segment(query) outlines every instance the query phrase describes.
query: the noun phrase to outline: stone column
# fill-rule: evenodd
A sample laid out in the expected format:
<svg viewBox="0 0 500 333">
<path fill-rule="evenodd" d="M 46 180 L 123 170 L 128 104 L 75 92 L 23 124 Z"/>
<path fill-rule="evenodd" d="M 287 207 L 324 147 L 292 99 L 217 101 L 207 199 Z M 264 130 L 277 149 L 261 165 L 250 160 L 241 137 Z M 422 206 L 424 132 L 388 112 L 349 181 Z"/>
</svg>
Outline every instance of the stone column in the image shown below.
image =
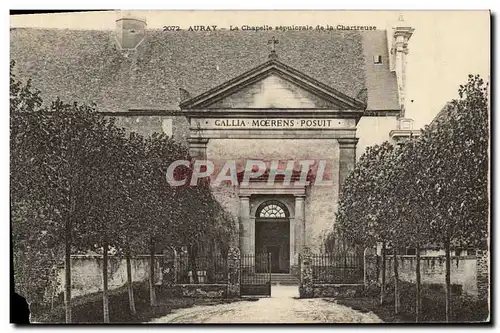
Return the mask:
<svg viewBox="0 0 500 333">
<path fill-rule="evenodd" d="M 190 156 L 196 159 L 205 159 L 206 157 L 206 152 L 207 144 L 209 140 L 208 138 L 193 137 L 189 138 L 188 137 L 189 149 Z"/>
<path fill-rule="evenodd" d="M 249 217 L 248 222 L 248 236 L 249 240 L 248 253 L 251 254 L 256 254 L 255 243 L 255 217 Z"/>
<path fill-rule="evenodd" d="M 292 268 L 295 264 L 296 248 L 296 225 L 297 221 L 295 218 L 289 220 L 289 244 L 290 252 L 289 250 L 290 256 L 289 261 L 290 271 L 290 273 Z"/>
<path fill-rule="evenodd" d="M 359 138 L 338 138 L 339 150 L 339 193 L 341 192 L 343 183 L 345 179 L 349 174 L 352 169 L 354 168 L 356 160 L 356 146 Z"/>
<path fill-rule="evenodd" d="M 250 254 L 255 245 L 252 246 L 251 242 L 255 243 L 254 239 L 251 235 L 251 229 L 250 211 L 249 196 L 239 196 L 240 201 L 239 222 L 239 229 L 240 249 L 243 254 Z"/>
</svg>

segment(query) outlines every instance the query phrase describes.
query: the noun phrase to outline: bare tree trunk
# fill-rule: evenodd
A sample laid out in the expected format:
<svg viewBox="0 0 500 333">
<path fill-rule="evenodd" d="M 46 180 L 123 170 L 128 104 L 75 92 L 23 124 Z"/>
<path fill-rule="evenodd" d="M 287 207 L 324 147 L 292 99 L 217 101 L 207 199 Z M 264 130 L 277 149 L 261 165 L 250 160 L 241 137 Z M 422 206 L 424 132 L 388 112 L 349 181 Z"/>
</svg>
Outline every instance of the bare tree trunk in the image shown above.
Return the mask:
<svg viewBox="0 0 500 333">
<path fill-rule="evenodd" d="M 104 323 L 109 323 L 110 321 L 109 314 L 109 310 L 108 287 L 108 247 L 107 238 L 105 235 L 104 239 L 103 250 L 103 317 Z"/>
<path fill-rule="evenodd" d="M 421 304 L 421 282 L 420 261 L 420 245 L 421 244 L 417 243 L 416 248 L 416 322 L 419 322 L 420 318 Z"/>
<path fill-rule="evenodd" d="M 130 312 L 132 315 L 136 315 L 135 301 L 134 299 L 133 284 L 131 268 L 131 257 L 130 252 L 128 249 L 126 256 L 126 260 L 127 278 L 128 292 L 129 302 Z"/>
<path fill-rule="evenodd" d="M 71 298 L 71 247 L 71 222 L 69 217 L 68 217 L 65 224 L 65 291 L 64 295 L 65 311 L 65 317 L 66 323 L 72 323 Z"/>
<path fill-rule="evenodd" d="M 150 305 L 152 306 L 156 306 L 157 304 L 155 289 L 155 279 L 154 281 L 155 275 L 155 245 L 154 240 L 152 237 L 150 240 L 150 258 L 149 262 L 150 270 L 149 282 L 150 294 Z"/>
<path fill-rule="evenodd" d="M 197 253 L 197 247 L 195 246 L 190 246 L 188 253 L 191 270 L 194 284 L 198 284 L 199 283 L 197 271 L 197 265 L 196 261 Z"/>
<path fill-rule="evenodd" d="M 445 289 L 446 299 L 445 310 L 445 314 L 446 322 L 449 322 L 451 318 L 451 297 L 450 272 L 451 268 L 450 247 L 450 241 L 448 237 L 445 242 L 445 254 L 446 266 L 445 285 L 446 285 Z"/>
<path fill-rule="evenodd" d="M 51 296 L 51 306 L 50 308 L 52 312 L 54 308 L 54 299 L 56 291 L 56 287 L 54 286 L 52 287 Z"/>
<path fill-rule="evenodd" d="M 381 256 L 382 260 L 381 267 L 381 281 L 380 300 L 380 305 L 383 305 L 385 296 L 386 280 L 386 243 L 384 242 L 382 243 Z"/>
<path fill-rule="evenodd" d="M 400 309 L 400 305 L 399 284 L 398 267 L 397 252 L 397 248 L 398 247 L 394 246 L 393 253 L 394 261 L 393 265 L 394 271 L 394 278 L 395 282 L 394 287 L 395 307 L 395 314 L 398 314 Z"/>
</svg>

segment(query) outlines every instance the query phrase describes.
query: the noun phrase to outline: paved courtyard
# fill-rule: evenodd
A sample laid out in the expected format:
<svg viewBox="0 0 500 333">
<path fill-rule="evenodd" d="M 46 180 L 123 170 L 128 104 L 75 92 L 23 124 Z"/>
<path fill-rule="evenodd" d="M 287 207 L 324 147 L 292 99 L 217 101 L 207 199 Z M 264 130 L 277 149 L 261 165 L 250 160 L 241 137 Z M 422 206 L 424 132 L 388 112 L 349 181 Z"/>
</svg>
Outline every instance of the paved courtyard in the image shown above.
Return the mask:
<svg viewBox="0 0 500 333">
<path fill-rule="evenodd" d="M 200 306 L 184 309 L 179 309 L 166 316 L 156 319 L 151 323 L 382 323 L 381 319 L 373 313 L 362 313 L 345 306 L 325 301 L 321 299 L 298 299 L 298 286 L 272 286 L 272 298 L 262 298 L 256 301 L 246 301 L 210 306 Z"/>
</svg>

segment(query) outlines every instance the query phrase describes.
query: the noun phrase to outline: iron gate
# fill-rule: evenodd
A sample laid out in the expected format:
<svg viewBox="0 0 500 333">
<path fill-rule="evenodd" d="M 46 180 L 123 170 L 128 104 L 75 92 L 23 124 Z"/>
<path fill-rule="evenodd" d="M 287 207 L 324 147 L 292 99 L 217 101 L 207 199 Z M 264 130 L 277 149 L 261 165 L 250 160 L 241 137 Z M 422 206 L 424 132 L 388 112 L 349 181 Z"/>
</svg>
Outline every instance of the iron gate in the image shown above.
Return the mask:
<svg viewBox="0 0 500 333">
<path fill-rule="evenodd" d="M 240 291 L 242 296 L 248 295 L 261 296 L 271 296 L 271 266 L 272 260 L 270 252 L 269 254 L 247 254 L 241 255 L 240 266 Z"/>
</svg>

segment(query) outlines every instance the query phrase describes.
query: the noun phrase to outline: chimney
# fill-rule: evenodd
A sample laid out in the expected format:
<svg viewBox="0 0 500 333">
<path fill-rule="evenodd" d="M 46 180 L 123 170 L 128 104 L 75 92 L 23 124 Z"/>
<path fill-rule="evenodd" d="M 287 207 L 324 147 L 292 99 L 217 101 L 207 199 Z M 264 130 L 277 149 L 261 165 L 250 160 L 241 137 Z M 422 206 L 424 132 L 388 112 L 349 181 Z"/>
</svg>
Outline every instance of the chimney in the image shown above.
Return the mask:
<svg viewBox="0 0 500 333">
<path fill-rule="evenodd" d="M 116 20 L 116 37 L 118 45 L 122 50 L 129 50 L 136 49 L 139 44 L 143 41 L 145 37 L 146 23 L 146 19 L 144 18 L 128 15 L 124 15 L 126 16 L 121 17 Z"/>
<path fill-rule="evenodd" d="M 392 29 L 388 29 L 389 53 L 389 62 L 390 70 L 396 73 L 398 88 L 399 103 L 402 111 L 400 116 L 404 117 L 406 86 L 406 65 L 408 50 L 408 42 L 414 31 L 414 28 L 409 27 L 404 21 L 403 16 L 400 15 L 396 24 Z"/>
</svg>

